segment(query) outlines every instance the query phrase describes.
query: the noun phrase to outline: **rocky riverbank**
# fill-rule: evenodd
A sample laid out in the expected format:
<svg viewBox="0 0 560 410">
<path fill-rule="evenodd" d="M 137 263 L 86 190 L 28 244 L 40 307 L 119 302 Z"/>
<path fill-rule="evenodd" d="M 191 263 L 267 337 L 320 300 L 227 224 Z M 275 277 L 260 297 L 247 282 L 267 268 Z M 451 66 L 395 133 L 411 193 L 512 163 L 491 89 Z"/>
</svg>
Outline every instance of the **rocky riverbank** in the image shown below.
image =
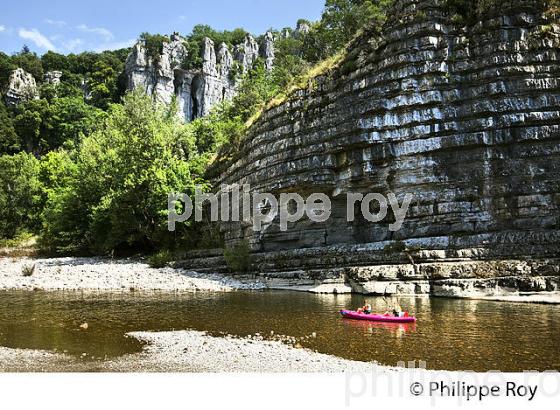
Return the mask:
<svg viewBox="0 0 560 410">
<path fill-rule="evenodd" d="M 15 258 L 0 258 L 0 290 L 43 290 L 47 291 L 66 290 L 107 291 L 213 291 L 256 290 L 263 289 L 264 285 L 257 281 L 241 281 L 221 274 L 201 273 L 178 268 L 170 268 L 154 269 L 142 260 L 134 259 L 114 260 L 102 258 L 67 258 L 45 259 Z"/>
<path fill-rule="evenodd" d="M 383 372 L 391 370 L 378 364 L 347 360 L 305 349 L 290 346 L 279 341 L 267 341 L 257 337 L 239 339 L 232 337 L 214 337 L 202 332 L 192 331 L 179 331 L 158 333 L 144 332 L 131 333 L 128 335 L 147 343 L 142 353 L 132 354 L 105 361 L 74 357 L 54 352 L 31 350 L 0 348 L 0 372 L 166 372 L 205 373 L 288 373 L 292 372 L 305 373 L 333 373 L 349 371 L 364 372 L 378 371 Z"/>
<path fill-rule="evenodd" d="M 177 263 L 175 267 L 153 269 L 141 259 L 75 258 L 37 259 L 29 258 L 0 258 L 0 290 L 87 291 L 127 292 L 134 291 L 188 292 L 197 291 L 226 292 L 240 290 L 263 290 L 267 289 L 329 294 L 355 293 L 374 296 L 428 296 L 516 302 L 560 304 L 560 278 L 555 270 L 559 265 L 550 263 L 545 265 L 522 261 L 436 263 L 385 265 L 351 268 L 326 268 L 304 271 L 272 272 L 233 277 L 225 273 L 216 273 L 207 269 L 199 273 L 192 268 Z"/>
<path fill-rule="evenodd" d="M 73 357 L 58 353 L 39 350 L 19 349 L 13 349 L 0 346 L 0 372 L 46 372 L 69 371 L 84 371 L 83 364 Z"/>
<path fill-rule="evenodd" d="M 190 331 L 156 333 L 146 332 L 131 333 L 130 336 L 148 343 L 142 353 L 124 357 L 106 364 L 107 371 L 131 371 L 144 372 L 207 372 L 211 373 L 236 372 L 276 372 L 280 373 L 299 372 L 316 373 L 354 371 L 367 372 L 378 366 L 374 363 L 369 363 L 347 360 L 305 349 L 293 347 L 278 341 L 267 341 L 258 336 L 251 338 L 213 337 L 201 332 Z"/>
</svg>

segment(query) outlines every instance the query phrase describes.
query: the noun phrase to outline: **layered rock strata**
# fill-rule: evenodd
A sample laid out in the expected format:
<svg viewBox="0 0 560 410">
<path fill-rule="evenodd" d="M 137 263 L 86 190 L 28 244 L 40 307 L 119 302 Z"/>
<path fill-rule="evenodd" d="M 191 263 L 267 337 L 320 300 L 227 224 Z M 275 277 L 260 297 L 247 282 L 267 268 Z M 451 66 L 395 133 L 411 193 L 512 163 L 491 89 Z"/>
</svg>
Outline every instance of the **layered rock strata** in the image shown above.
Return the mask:
<svg viewBox="0 0 560 410">
<path fill-rule="evenodd" d="M 233 223 L 222 225 L 228 247 L 243 239 L 249 240 L 255 251 L 256 270 L 272 278 L 292 278 L 294 272 L 304 280 L 344 283 L 367 293 L 392 293 L 379 290 L 389 282 L 401 287 L 413 282 L 414 293 L 428 293 L 447 288 L 437 280 L 459 289 L 438 293 L 461 294 L 460 287 L 505 288 L 557 291 L 560 241 L 560 27 L 545 18 L 542 1 L 504 1 L 500 10 L 494 10 L 469 27 L 459 26 L 440 0 L 397 0 L 381 35 L 367 33 L 355 42 L 343 62 L 330 72 L 309 82 L 309 88 L 295 92 L 287 101 L 265 112 L 251 129 L 233 160 L 216 165 L 217 184 L 250 184 L 255 192 L 327 193 L 333 204 L 333 213 L 328 223 L 314 223 L 305 218 L 281 232 L 278 218 L 259 232 L 252 232 L 251 224 Z M 395 233 L 389 229 L 392 219 L 373 224 L 358 217 L 353 223 L 346 220 L 346 195 L 350 193 L 394 193 L 401 201 L 406 193 L 415 195 L 403 227 Z M 443 279 L 435 273 L 441 269 L 452 273 Z M 398 273 L 390 277 L 376 274 L 379 270 Z M 533 262 L 542 268 L 517 268 Z M 354 272 L 375 272 L 368 276 Z"/>
</svg>

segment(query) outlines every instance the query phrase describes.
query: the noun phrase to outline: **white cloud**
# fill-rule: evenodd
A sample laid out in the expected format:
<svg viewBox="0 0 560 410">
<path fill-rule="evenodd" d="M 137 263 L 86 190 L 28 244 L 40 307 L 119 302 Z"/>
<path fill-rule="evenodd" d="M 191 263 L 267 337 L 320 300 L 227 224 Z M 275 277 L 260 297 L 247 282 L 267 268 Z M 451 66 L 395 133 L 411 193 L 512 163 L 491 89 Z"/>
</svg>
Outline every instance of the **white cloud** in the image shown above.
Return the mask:
<svg viewBox="0 0 560 410">
<path fill-rule="evenodd" d="M 36 29 L 28 30 L 24 28 L 20 28 L 18 32 L 19 36 L 23 39 L 32 41 L 37 47 L 49 50 L 56 50 L 56 48 L 51 42 L 48 38 L 43 35 Z"/>
<path fill-rule="evenodd" d="M 80 38 L 74 38 L 76 39 L 71 39 L 63 42 L 62 44 L 63 48 L 69 51 L 73 51 L 77 48 L 83 45 L 84 45 L 84 40 Z"/>
<path fill-rule="evenodd" d="M 46 19 L 44 20 L 47 24 L 52 25 L 59 27 L 63 27 L 67 25 L 67 23 L 66 22 L 61 20 L 56 20 Z"/>
<path fill-rule="evenodd" d="M 111 31 L 105 28 L 101 27 L 90 27 L 84 24 L 79 25 L 75 28 L 83 32 L 96 34 L 100 36 L 106 41 L 111 41 L 114 37 L 114 36 Z"/>
<path fill-rule="evenodd" d="M 137 39 L 131 39 L 129 40 L 117 42 L 111 42 L 100 45 L 94 49 L 94 51 L 99 52 L 105 51 L 108 50 L 115 50 L 132 47 L 135 43 Z"/>
<path fill-rule="evenodd" d="M 10 27 L 6 27 L 5 25 L 0 25 L 0 34 L 5 35 L 12 35 L 14 30 Z"/>
</svg>

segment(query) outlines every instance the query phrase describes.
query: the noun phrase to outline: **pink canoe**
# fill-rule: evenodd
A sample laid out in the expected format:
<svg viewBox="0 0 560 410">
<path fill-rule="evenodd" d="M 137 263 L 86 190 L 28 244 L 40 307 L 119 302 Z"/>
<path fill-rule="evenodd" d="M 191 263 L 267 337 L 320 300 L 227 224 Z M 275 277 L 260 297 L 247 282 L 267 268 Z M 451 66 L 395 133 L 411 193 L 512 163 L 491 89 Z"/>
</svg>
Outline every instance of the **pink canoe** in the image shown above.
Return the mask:
<svg viewBox="0 0 560 410">
<path fill-rule="evenodd" d="M 380 322 L 395 323 L 412 323 L 416 322 L 416 317 L 402 317 L 388 316 L 377 314 L 369 314 L 359 313 L 355 311 L 341 310 L 340 312 L 343 317 L 349 319 L 359 320 Z"/>
</svg>

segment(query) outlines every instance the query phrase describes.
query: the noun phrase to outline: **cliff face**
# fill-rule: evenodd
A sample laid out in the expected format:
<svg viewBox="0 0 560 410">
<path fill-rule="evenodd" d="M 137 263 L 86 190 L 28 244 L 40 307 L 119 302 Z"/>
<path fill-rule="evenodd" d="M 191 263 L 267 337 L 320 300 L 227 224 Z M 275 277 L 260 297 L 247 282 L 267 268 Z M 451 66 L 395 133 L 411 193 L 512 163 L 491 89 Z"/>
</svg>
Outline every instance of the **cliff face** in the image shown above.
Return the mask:
<svg viewBox="0 0 560 410">
<path fill-rule="evenodd" d="M 59 85 L 61 81 L 63 74 L 61 71 L 49 71 L 44 74 L 44 76 L 43 81 L 48 84 L 55 86 Z"/>
<path fill-rule="evenodd" d="M 306 90 L 297 91 L 288 101 L 264 113 L 259 121 L 252 127 L 236 158 L 225 166 L 218 183 L 246 183 L 259 192 L 327 193 L 333 201 L 333 215 L 328 223 L 318 224 L 306 220 L 290 225 L 287 232 L 280 232 L 278 219 L 257 234 L 248 225 L 228 224 L 222 227 L 229 245 L 245 237 L 262 253 L 255 257 L 260 272 L 281 271 L 300 280 L 331 280 L 337 283 L 354 283 L 374 293 L 384 293 L 387 284 L 376 281 L 492 278 L 520 274 L 528 277 L 553 276 L 540 290 L 558 287 L 558 261 L 525 268 L 512 263 L 509 269 L 481 264 L 467 269 L 460 264 L 446 266 L 447 261 L 472 261 L 559 257 L 560 241 L 560 28 L 545 19 L 540 1 L 504 1 L 497 17 L 489 16 L 468 29 L 457 25 L 439 0 L 397 0 L 388 23 L 380 36 L 365 35 L 355 43 L 346 60 L 329 74 L 315 79 Z M 375 225 L 359 219 L 352 223 L 346 222 L 346 194 L 350 192 L 415 195 L 401 231 L 391 233 L 388 220 Z M 421 293 L 435 289 L 433 282 L 413 282 L 409 291 Z M 398 269 L 388 265 L 400 264 Z"/>
<path fill-rule="evenodd" d="M 208 115 L 215 105 L 225 100 L 230 100 L 235 96 L 238 79 L 238 72 L 245 72 L 252 68 L 260 54 L 268 70 L 272 69 L 274 58 L 274 40 L 271 33 L 267 33 L 261 47 L 250 34 L 245 39 L 243 43 L 235 46 L 233 54 L 225 43 L 217 45 L 207 37 L 203 42 L 201 55 L 203 63 L 201 69 L 183 70 L 182 63 L 190 57 L 184 45 L 184 41 L 179 35 L 172 35 L 169 42 L 163 44 L 162 52 L 156 62 L 148 55 L 145 44 L 142 40 L 136 44 L 127 59 L 125 71 L 128 90 L 142 89 L 162 103 L 169 104 L 176 98 L 181 114 L 187 122 L 200 117 Z"/>
<path fill-rule="evenodd" d="M 31 74 L 20 68 L 18 68 L 12 72 L 9 79 L 5 94 L 6 103 L 11 106 L 18 105 L 20 102 L 38 98 L 39 94 L 35 79 Z"/>
</svg>

